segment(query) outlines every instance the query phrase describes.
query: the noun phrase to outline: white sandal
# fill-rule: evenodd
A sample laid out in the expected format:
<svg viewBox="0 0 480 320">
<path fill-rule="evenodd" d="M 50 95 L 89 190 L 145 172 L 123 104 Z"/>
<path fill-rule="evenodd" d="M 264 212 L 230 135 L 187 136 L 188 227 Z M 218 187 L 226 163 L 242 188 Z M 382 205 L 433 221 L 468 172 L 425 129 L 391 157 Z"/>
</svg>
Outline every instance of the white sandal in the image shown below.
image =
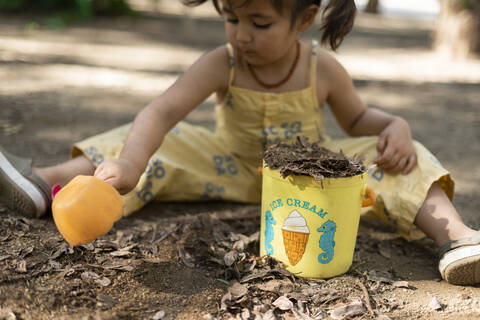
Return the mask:
<svg viewBox="0 0 480 320">
<path fill-rule="evenodd" d="M 468 285 L 480 283 L 480 231 L 478 234 L 472 237 L 451 241 L 443 245 L 439 249 L 439 254 L 440 258 L 439 265 L 439 270 L 443 279 L 452 284 L 464 285 Z"/>
</svg>

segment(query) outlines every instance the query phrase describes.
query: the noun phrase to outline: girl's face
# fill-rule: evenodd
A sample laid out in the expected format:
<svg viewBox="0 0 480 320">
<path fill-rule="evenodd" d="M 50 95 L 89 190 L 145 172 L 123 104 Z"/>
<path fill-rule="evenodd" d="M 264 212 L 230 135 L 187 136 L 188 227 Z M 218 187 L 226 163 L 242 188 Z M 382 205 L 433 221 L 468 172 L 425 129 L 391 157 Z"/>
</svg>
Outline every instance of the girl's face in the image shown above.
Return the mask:
<svg viewBox="0 0 480 320">
<path fill-rule="evenodd" d="M 237 55 L 241 56 L 244 61 L 254 66 L 260 66 L 277 61 L 286 55 L 294 46 L 299 31 L 296 24 L 292 24 L 289 10 L 284 10 L 285 12 L 280 13 L 274 8 L 269 0 L 253 0 L 248 5 L 244 5 L 245 0 L 234 0 L 230 1 L 222 0 L 222 15 L 224 18 L 227 38 L 229 42 L 235 50 Z"/>
</svg>

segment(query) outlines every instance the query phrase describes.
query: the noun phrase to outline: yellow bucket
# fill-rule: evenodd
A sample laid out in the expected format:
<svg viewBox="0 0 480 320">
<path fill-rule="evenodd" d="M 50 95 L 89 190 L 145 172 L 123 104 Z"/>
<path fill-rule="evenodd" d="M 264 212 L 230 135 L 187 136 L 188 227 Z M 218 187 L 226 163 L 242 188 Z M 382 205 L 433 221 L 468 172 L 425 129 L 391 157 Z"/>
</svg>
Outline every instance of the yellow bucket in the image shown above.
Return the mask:
<svg viewBox="0 0 480 320">
<path fill-rule="evenodd" d="M 260 256 L 269 255 L 284 263 L 289 271 L 301 277 L 328 278 L 345 273 L 350 267 L 352 263 L 360 215 L 361 207 L 373 205 L 375 199 L 375 194 L 372 189 L 365 185 L 366 173 L 351 177 L 333 178 L 325 178 L 321 184 L 310 176 L 296 175 L 291 175 L 286 178 L 282 178 L 279 171 L 268 168 L 264 164 L 263 169 L 261 233 L 260 238 Z"/>
</svg>

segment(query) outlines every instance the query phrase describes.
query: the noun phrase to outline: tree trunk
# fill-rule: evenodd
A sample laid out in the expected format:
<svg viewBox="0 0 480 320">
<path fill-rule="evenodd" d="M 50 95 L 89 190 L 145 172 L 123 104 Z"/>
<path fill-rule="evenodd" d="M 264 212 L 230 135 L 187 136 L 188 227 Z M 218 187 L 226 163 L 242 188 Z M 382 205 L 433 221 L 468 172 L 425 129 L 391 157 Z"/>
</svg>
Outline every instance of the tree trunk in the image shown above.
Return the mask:
<svg viewBox="0 0 480 320">
<path fill-rule="evenodd" d="M 441 9 L 437 28 L 434 37 L 434 48 L 438 51 L 452 58 L 465 58 L 472 55 L 480 55 L 480 3 L 477 1 L 470 1 L 471 5 L 467 8 L 461 5 L 462 1 L 456 0 L 440 0 Z"/>
<path fill-rule="evenodd" d="M 365 12 L 378 14 L 379 12 L 378 8 L 379 6 L 379 0 L 369 0 L 365 9 Z"/>
</svg>

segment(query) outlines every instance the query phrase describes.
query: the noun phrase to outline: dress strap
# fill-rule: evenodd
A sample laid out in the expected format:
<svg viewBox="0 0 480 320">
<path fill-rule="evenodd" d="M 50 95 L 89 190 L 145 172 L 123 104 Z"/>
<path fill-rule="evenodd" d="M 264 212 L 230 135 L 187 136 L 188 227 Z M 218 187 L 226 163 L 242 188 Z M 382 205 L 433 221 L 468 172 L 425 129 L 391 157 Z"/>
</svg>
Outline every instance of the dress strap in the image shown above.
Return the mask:
<svg viewBox="0 0 480 320">
<path fill-rule="evenodd" d="M 313 40 L 312 42 L 312 46 L 310 70 L 310 86 L 316 90 L 316 79 L 317 61 L 318 49 L 319 45 L 317 40 Z"/>
<path fill-rule="evenodd" d="M 230 43 L 227 43 L 227 47 L 229 55 L 229 64 L 230 68 L 229 77 L 229 86 L 231 86 L 233 82 L 234 78 L 235 70 L 235 60 L 233 48 Z"/>
</svg>

